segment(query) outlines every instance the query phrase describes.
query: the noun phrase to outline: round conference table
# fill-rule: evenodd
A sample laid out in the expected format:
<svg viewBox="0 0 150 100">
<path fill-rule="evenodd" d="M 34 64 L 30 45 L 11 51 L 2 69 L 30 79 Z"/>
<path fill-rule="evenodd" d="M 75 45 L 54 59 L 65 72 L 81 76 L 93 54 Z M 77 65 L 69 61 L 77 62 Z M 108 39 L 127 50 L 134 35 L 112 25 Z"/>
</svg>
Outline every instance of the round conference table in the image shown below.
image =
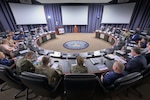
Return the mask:
<svg viewBox="0 0 150 100">
<path fill-rule="evenodd" d="M 52 32 L 50 33 L 41 34 L 41 35 L 35 37 L 34 40 L 34 45 L 39 48 L 39 52 L 38 52 L 41 56 L 46 55 L 51 57 L 51 61 L 53 62 L 58 61 L 59 65 L 63 66 L 62 67 L 62 71 L 64 75 L 65 74 L 70 73 L 70 69 L 72 65 L 76 64 L 76 56 L 80 55 L 80 56 L 84 57 L 85 62 L 84 63 L 88 70 L 88 73 L 100 73 L 105 72 L 109 70 L 111 70 L 111 68 L 114 62 L 114 60 L 111 60 L 104 57 L 104 52 L 102 52 L 102 50 L 93 51 L 88 52 L 76 53 L 69 53 L 59 52 L 51 50 L 45 50 L 39 46 L 41 45 L 41 44 L 47 41 L 49 41 L 56 38 L 55 32 Z M 117 42 L 117 38 L 116 38 L 113 36 L 109 34 L 107 34 L 103 32 L 96 32 L 95 34 L 95 38 L 103 39 L 104 41 L 108 42 L 113 46 L 115 46 Z M 102 65 L 106 65 L 106 68 L 100 68 L 100 66 L 104 66 Z"/>
</svg>

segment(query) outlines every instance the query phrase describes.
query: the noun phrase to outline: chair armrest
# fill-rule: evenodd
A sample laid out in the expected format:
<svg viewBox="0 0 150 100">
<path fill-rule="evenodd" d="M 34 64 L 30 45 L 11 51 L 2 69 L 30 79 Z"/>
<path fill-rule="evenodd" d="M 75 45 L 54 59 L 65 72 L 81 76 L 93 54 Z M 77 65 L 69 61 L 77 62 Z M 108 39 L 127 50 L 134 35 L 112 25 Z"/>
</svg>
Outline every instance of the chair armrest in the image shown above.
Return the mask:
<svg viewBox="0 0 150 100">
<path fill-rule="evenodd" d="M 102 89 L 105 93 L 109 93 L 109 90 L 108 90 L 104 87 L 102 83 L 98 77 L 96 77 L 98 81 L 100 89 Z"/>
</svg>

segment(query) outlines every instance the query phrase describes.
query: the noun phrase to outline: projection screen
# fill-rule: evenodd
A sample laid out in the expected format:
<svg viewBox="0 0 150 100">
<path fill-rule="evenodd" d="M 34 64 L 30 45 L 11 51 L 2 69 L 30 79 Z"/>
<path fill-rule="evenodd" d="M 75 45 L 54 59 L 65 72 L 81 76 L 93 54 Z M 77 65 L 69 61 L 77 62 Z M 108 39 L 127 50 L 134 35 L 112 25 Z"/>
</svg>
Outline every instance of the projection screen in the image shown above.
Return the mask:
<svg viewBox="0 0 150 100">
<path fill-rule="evenodd" d="M 48 23 L 46 21 L 44 9 L 43 5 L 39 5 L 27 4 L 11 3 L 9 3 L 11 9 L 17 25 L 21 25 L 28 24 L 26 25 L 33 24 L 44 24 Z"/>
<path fill-rule="evenodd" d="M 88 6 L 61 6 L 62 16 L 63 25 L 87 25 L 88 23 Z"/>
<path fill-rule="evenodd" d="M 102 18 L 102 19 L 101 23 L 116 24 L 126 24 L 130 23 L 130 22 L 132 15 L 135 5 L 135 3 L 126 3 L 124 4 L 120 4 L 108 5 L 104 5 L 103 13 Z"/>
</svg>

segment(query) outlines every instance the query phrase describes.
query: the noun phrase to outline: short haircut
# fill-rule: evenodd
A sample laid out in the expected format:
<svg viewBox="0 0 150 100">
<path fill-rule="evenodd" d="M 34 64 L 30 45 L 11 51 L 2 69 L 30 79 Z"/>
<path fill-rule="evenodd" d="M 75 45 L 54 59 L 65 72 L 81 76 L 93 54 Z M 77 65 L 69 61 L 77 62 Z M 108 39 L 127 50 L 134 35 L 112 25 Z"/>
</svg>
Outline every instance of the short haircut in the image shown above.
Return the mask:
<svg viewBox="0 0 150 100">
<path fill-rule="evenodd" d="M 46 56 L 45 55 L 42 59 L 43 66 L 44 65 L 45 65 L 49 63 L 50 58 Z"/>
<path fill-rule="evenodd" d="M 30 51 L 26 53 L 25 57 L 29 57 L 34 55 L 34 52 L 32 51 Z"/>
<path fill-rule="evenodd" d="M 120 73 L 124 71 L 125 67 L 123 63 L 119 61 L 115 61 L 114 64 L 117 68 L 117 69 Z"/>
<path fill-rule="evenodd" d="M 138 47 L 133 47 L 132 50 L 137 54 L 141 54 L 141 49 Z"/>
<path fill-rule="evenodd" d="M 76 57 L 77 63 L 80 67 L 81 66 L 84 64 L 84 60 L 83 57 L 79 56 Z"/>
</svg>

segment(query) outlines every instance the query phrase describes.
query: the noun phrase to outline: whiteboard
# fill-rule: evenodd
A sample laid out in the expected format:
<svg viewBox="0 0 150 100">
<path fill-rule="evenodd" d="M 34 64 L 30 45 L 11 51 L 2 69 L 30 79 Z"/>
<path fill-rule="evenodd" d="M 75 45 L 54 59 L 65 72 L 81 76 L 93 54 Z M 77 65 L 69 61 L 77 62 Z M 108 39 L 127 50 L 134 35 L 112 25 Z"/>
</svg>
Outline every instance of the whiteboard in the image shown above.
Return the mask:
<svg viewBox="0 0 150 100">
<path fill-rule="evenodd" d="M 132 15 L 135 5 L 135 3 L 126 3 L 124 4 L 120 4 L 108 5 L 104 5 L 103 13 L 102 18 L 102 19 L 101 23 L 116 24 L 126 24 L 130 23 L 130 22 Z"/>
<path fill-rule="evenodd" d="M 44 24 L 48 23 L 46 21 L 44 9 L 43 5 L 39 5 L 27 4 L 11 3 L 9 3 L 11 9 L 17 25 L 32 24 Z"/>
</svg>

